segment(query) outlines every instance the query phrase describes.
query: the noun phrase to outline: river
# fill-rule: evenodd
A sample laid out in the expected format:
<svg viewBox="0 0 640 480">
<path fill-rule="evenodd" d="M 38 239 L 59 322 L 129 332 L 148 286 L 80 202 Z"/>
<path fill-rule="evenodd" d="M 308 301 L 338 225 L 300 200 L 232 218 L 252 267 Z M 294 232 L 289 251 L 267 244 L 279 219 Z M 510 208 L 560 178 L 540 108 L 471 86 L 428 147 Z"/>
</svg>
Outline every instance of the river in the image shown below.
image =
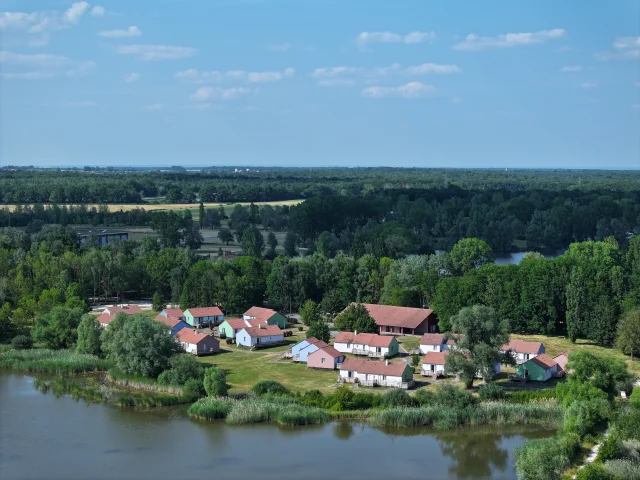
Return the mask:
<svg viewBox="0 0 640 480">
<path fill-rule="evenodd" d="M 287 429 L 273 425 L 229 426 L 222 422 L 202 422 L 192 420 L 184 414 L 185 408 L 166 408 L 140 411 L 103 404 L 87 404 L 69 397 L 42 393 L 33 386 L 33 377 L 0 372 L 0 478 L 5 479 L 221 479 L 228 480 L 257 478 L 278 480 L 331 479 L 375 480 L 404 479 L 515 479 L 513 450 L 527 439 L 551 436 L 553 432 L 536 428 L 475 428 L 443 432 L 430 430 L 381 430 L 358 424 L 334 423 L 322 426 Z"/>
</svg>

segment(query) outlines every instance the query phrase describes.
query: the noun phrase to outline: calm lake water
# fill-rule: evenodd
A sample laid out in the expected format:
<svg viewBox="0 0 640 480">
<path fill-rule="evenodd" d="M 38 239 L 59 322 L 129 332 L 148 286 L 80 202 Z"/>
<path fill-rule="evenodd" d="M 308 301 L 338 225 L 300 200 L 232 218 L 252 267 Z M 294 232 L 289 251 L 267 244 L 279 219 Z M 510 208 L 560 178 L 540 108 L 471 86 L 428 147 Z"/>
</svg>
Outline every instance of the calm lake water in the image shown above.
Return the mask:
<svg viewBox="0 0 640 480">
<path fill-rule="evenodd" d="M 385 431 L 358 424 L 332 424 L 294 429 L 284 429 L 274 425 L 228 426 L 221 422 L 200 422 L 189 419 L 181 407 L 139 411 L 102 404 L 87 405 L 82 401 L 40 393 L 33 385 L 33 377 L 0 372 L 0 475 L 1 479 L 252 479 L 367 479 L 515 479 L 513 451 L 527 439 L 551 436 L 553 432 L 536 428 L 500 429 L 483 428 L 441 432 L 408 429 Z"/>
<path fill-rule="evenodd" d="M 500 255 L 497 255 L 494 263 L 498 265 L 507 265 L 514 264 L 516 265 L 520 263 L 524 257 L 525 252 L 512 252 L 512 253 Z M 567 250 L 563 249 L 561 250 L 548 252 L 541 252 L 545 258 L 554 259 L 562 255 Z"/>
</svg>

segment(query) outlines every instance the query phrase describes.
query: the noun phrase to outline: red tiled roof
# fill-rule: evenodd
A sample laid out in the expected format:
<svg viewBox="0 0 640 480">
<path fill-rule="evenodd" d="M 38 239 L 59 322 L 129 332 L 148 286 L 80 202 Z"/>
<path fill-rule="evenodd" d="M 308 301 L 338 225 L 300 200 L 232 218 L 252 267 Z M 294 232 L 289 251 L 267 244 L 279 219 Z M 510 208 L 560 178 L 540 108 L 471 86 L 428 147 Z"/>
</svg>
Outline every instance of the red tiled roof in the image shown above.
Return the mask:
<svg viewBox="0 0 640 480">
<path fill-rule="evenodd" d="M 167 308 L 162 311 L 165 312 L 167 316 L 178 317 L 184 317 L 184 313 L 181 309 L 177 308 Z"/>
<path fill-rule="evenodd" d="M 245 327 L 244 330 L 248 333 L 251 338 L 263 337 L 268 336 L 276 336 L 283 335 L 282 330 L 276 325 L 261 325 L 254 327 Z"/>
<path fill-rule="evenodd" d="M 307 343 L 312 344 L 310 345 L 316 344 L 320 342 L 325 343 L 320 340 L 314 337 L 308 337 L 310 338 L 306 338 Z"/>
<path fill-rule="evenodd" d="M 511 339 L 508 344 L 502 346 L 501 349 L 503 351 L 511 350 L 517 353 L 537 354 L 542 348 L 542 343 L 538 342 L 533 342 L 525 341 L 517 339 Z"/>
<path fill-rule="evenodd" d="M 169 327 L 172 328 L 179 324 L 179 323 L 183 321 L 176 317 L 172 316 L 170 316 L 158 315 L 155 319 L 155 320 L 160 321 Z"/>
<path fill-rule="evenodd" d="M 121 312 L 130 315 L 137 313 L 142 313 L 142 311 L 138 305 L 130 305 L 128 306 L 114 306 L 105 308 L 102 314 L 97 317 L 100 324 L 109 325 L 115 318 L 117 314 Z"/>
<path fill-rule="evenodd" d="M 447 352 L 429 352 L 423 357 L 422 362 L 423 364 L 444 365 L 445 363 Z"/>
<path fill-rule="evenodd" d="M 216 307 L 208 307 L 192 308 L 185 310 L 185 314 L 187 311 L 195 318 L 215 316 L 221 316 L 224 314 L 219 307 L 215 306 Z"/>
<path fill-rule="evenodd" d="M 204 340 L 208 338 L 214 341 L 219 343 L 218 340 L 208 335 L 201 333 L 195 331 L 190 328 L 184 328 L 176 334 L 176 338 L 181 342 L 192 344 L 198 344 Z"/>
<path fill-rule="evenodd" d="M 338 332 L 338 333 L 335 338 L 334 343 L 352 343 L 356 335 L 352 332 Z"/>
<path fill-rule="evenodd" d="M 246 316 L 257 317 L 255 318 L 269 316 L 266 318 L 269 318 L 277 313 L 275 310 L 266 308 L 253 306 L 242 314 Z"/>
<path fill-rule="evenodd" d="M 379 326 L 389 326 L 409 328 L 416 328 L 422 324 L 434 311 L 430 309 L 403 307 L 373 304 L 361 304 L 366 308 L 370 315 Z"/>
<path fill-rule="evenodd" d="M 309 354 L 310 357 L 318 352 L 323 352 L 334 358 L 338 358 L 344 356 L 344 354 L 338 351 L 333 347 L 327 345 Z"/>
<path fill-rule="evenodd" d="M 439 345 L 443 343 L 444 341 L 444 334 L 426 333 L 428 334 L 424 334 L 420 342 L 420 345 Z"/>
<path fill-rule="evenodd" d="M 229 318 L 225 320 L 234 330 L 236 329 L 240 329 L 249 327 L 258 326 L 251 320 L 245 320 L 241 318 Z"/>
<path fill-rule="evenodd" d="M 340 370 L 346 370 L 355 371 L 359 373 L 380 375 L 401 376 L 408 367 L 406 363 L 402 362 L 388 363 L 380 361 L 370 361 L 363 359 L 347 358 L 341 365 Z"/>
<path fill-rule="evenodd" d="M 541 354 L 529 360 L 537 364 L 542 367 L 542 368 L 547 369 L 551 368 L 557 364 L 553 359 L 545 354 Z"/>
<path fill-rule="evenodd" d="M 317 342 L 310 344 L 313 345 L 314 345 L 319 348 L 317 349 L 322 349 L 330 345 L 328 345 L 328 344 L 323 341 L 319 340 Z"/>
<path fill-rule="evenodd" d="M 568 363 L 568 359 L 569 351 L 566 351 L 553 358 L 553 362 L 554 361 L 557 363 L 558 367 L 564 371 L 567 363 Z"/>
</svg>

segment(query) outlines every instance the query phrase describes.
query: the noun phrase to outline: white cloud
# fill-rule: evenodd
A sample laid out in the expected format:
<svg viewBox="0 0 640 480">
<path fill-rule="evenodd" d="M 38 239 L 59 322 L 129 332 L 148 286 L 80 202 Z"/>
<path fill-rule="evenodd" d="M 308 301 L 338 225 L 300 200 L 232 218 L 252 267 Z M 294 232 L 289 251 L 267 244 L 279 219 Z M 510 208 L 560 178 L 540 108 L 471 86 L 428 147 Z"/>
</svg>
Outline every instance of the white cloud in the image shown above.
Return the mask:
<svg viewBox="0 0 640 480">
<path fill-rule="evenodd" d="M 0 64 L 10 65 L 35 70 L 24 72 L 4 72 L 3 78 L 24 79 L 41 79 L 64 75 L 69 76 L 75 76 L 87 73 L 95 67 L 95 63 L 88 61 L 76 61 L 65 56 L 49 54 L 22 54 L 6 51 L 0 51 Z"/>
<path fill-rule="evenodd" d="M 581 84 L 580 83 L 580 88 L 587 89 L 592 89 L 597 87 L 597 83 L 585 82 Z"/>
<path fill-rule="evenodd" d="M 406 34 L 400 34 L 388 31 L 378 32 L 369 32 L 365 31 L 360 33 L 356 38 L 356 43 L 359 47 L 363 48 L 372 43 L 397 43 L 414 44 L 426 42 L 432 42 L 436 37 L 435 32 L 423 32 L 417 31 Z"/>
<path fill-rule="evenodd" d="M 102 31 L 98 33 L 98 36 L 109 38 L 125 38 L 138 37 L 142 35 L 141 30 L 136 26 L 130 26 L 126 29 L 122 30 L 116 30 Z"/>
<path fill-rule="evenodd" d="M 136 73 L 132 73 L 125 76 L 125 82 L 130 84 L 133 83 L 137 82 L 140 78 L 140 74 Z"/>
<path fill-rule="evenodd" d="M 68 107 L 77 108 L 93 108 L 98 106 L 99 105 L 95 102 L 91 101 L 80 101 L 76 102 L 71 102 L 67 104 Z"/>
<path fill-rule="evenodd" d="M 511 33 L 498 35 L 497 37 L 482 37 L 475 34 L 470 34 L 461 42 L 454 45 L 453 48 L 457 50 L 472 51 L 494 48 L 508 48 L 542 43 L 564 37 L 565 33 L 565 29 L 554 29 L 550 30 L 546 30 L 530 33 Z"/>
<path fill-rule="evenodd" d="M 106 9 L 104 7 L 97 5 L 93 7 L 91 11 L 91 15 L 95 17 L 102 17 L 105 15 L 106 11 Z"/>
<path fill-rule="evenodd" d="M 179 72 L 174 75 L 176 79 L 199 84 L 206 83 L 219 82 L 227 80 L 240 81 L 245 81 L 249 83 L 263 83 L 276 82 L 294 76 L 295 72 L 294 68 L 287 68 L 281 72 L 274 71 L 260 72 L 248 72 L 241 70 L 232 70 L 224 72 L 220 71 L 199 71 L 194 68 Z"/>
<path fill-rule="evenodd" d="M 431 74 L 448 74 L 459 73 L 462 71 L 456 64 L 445 64 L 425 63 L 404 68 L 399 63 L 395 63 L 388 66 L 370 69 L 344 66 L 319 68 L 315 69 L 311 74 L 312 77 L 318 80 L 317 84 L 322 87 L 353 85 L 359 80 L 364 79 L 365 83 L 375 83 L 377 78 L 393 75 L 408 75 L 415 76 Z"/>
<path fill-rule="evenodd" d="M 153 104 L 148 105 L 141 107 L 144 109 L 142 110 L 151 111 L 158 111 L 163 109 L 164 108 L 164 104 L 160 103 L 155 103 Z"/>
<path fill-rule="evenodd" d="M 193 101 L 203 102 L 216 99 L 225 100 L 233 100 L 251 93 L 251 89 L 243 87 L 222 88 L 218 87 L 201 87 L 188 98 Z"/>
<path fill-rule="evenodd" d="M 638 37 L 622 37 L 616 39 L 613 45 L 614 49 L 618 52 L 617 56 L 622 59 L 640 59 L 640 36 Z"/>
<path fill-rule="evenodd" d="M 320 68 L 315 69 L 311 76 L 315 78 L 333 78 L 347 74 L 355 74 L 360 72 L 363 70 L 360 68 L 343 66 L 334 67 Z"/>
<path fill-rule="evenodd" d="M 409 99 L 425 97 L 435 91 L 434 87 L 430 85 L 426 85 L 420 82 L 411 82 L 397 87 L 388 87 L 376 86 L 368 87 L 362 90 L 362 95 L 371 98 L 380 98 L 392 96 L 397 96 Z"/>
<path fill-rule="evenodd" d="M 326 87 L 345 86 L 352 86 L 356 84 L 355 80 L 341 79 L 328 79 L 324 80 L 319 80 L 317 83 L 318 86 Z"/>
<path fill-rule="evenodd" d="M 445 74 L 460 73 L 461 69 L 456 65 L 443 65 L 431 63 L 424 63 L 420 65 L 412 66 L 407 68 L 404 73 L 412 75 L 432 74 Z"/>
<path fill-rule="evenodd" d="M 59 68 L 72 65 L 74 61 L 65 56 L 49 54 L 22 54 L 6 51 L 0 51 L 0 63 L 4 63 L 11 64 L 38 67 Z"/>
<path fill-rule="evenodd" d="M 68 23 L 74 24 L 78 22 L 84 14 L 89 6 L 89 4 L 85 1 L 73 3 L 71 7 L 65 12 L 64 17 Z"/>
<path fill-rule="evenodd" d="M 171 46 L 165 45 L 123 45 L 125 46 L 118 46 L 117 53 L 123 55 L 133 55 L 136 59 L 144 61 L 156 61 L 182 59 L 192 57 L 197 53 L 196 49 L 188 47 Z"/>
<path fill-rule="evenodd" d="M 561 71 L 559 72 L 566 73 L 570 73 L 579 72 L 584 70 L 584 66 L 575 65 L 573 66 L 565 66 L 559 70 Z"/>
</svg>

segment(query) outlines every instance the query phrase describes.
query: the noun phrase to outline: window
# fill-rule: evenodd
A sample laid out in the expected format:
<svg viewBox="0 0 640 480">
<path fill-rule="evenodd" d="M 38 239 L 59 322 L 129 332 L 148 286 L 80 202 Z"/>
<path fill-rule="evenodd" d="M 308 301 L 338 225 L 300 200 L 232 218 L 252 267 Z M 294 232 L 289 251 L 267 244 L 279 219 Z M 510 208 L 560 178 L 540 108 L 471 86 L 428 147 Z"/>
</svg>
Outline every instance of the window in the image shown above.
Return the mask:
<svg viewBox="0 0 640 480">
<path fill-rule="evenodd" d="M 321 363 L 324 364 L 326 359 L 324 357 L 321 359 Z"/>
<path fill-rule="evenodd" d="M 386 375 L 383 375 L 382 378 L 382 380 L 386 380 Z"/>
</svg>

